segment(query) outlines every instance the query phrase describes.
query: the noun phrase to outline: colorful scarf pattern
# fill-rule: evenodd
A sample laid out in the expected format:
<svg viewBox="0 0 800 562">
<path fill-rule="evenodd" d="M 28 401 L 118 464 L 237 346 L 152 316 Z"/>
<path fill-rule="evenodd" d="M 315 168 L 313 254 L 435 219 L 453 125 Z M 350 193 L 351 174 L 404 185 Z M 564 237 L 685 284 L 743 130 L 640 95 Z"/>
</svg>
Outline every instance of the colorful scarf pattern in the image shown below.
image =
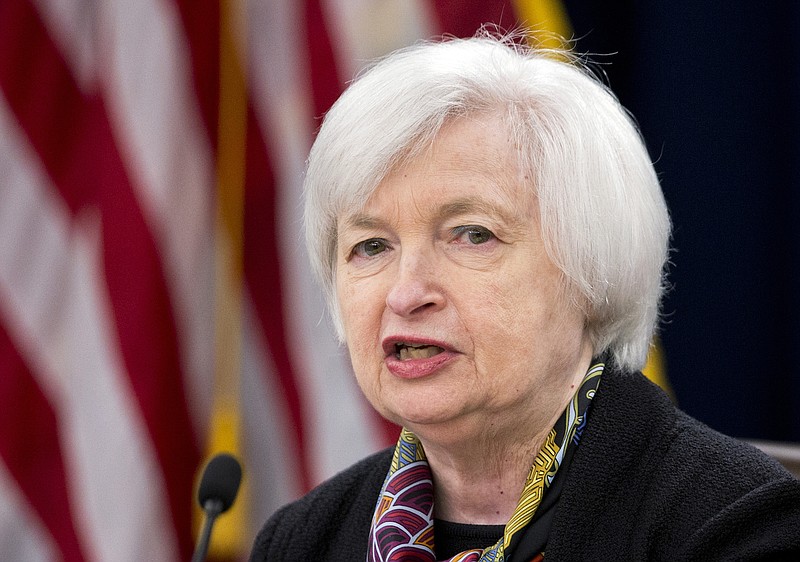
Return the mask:
<svg viewBox="0 0 800 562">
<path fill-rule="evenodd" d="M 367 562 L 436 562 L 433 519 L 434 495 L 432 476 L 421 442 L 412 432 L 404 428 L 396 446 L 391 466 L 377 503 L 370 530 Z M 595 363 L 587 372 L 578 390 L 549 434 L 533 462 L 525 483 L 518 505 L 506 525 L 503 537 L 495 544 L 485 549 L 468 550 L 450 558 L 446 562 L 505 562 L 505 553 L 512 541 L 533 519 L 544 495 L 552 482 L 569 445 L 576 446 L 585 423 L 588 407 L 597 389 L 604 367 L 604 363 Z"/>
</svg>

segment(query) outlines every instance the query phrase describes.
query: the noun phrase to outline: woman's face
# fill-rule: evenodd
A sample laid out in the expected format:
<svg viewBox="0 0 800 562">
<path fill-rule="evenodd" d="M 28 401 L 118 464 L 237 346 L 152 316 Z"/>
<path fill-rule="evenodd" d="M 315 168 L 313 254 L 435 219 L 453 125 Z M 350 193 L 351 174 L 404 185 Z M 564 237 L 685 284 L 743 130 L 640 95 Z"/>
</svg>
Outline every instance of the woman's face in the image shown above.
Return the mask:
<svg viewBox="0 0 800 562">
<path fill-rule="evenodd" d="M 527 424 L 537 431 L 550 427 L 562 410 L 565 393 L 590 352 L 582 314 L 562 295 L 560 273 L 546 254 L 540 232 L 536 201 L 517 163 L 514 147 L 499 116 L 486 115 L 456 119 L 443 128 L 431 148 L 388 176 L 359 211 L 339 217 L 336 286 L 346 338 L 358 383 L 373 406 L 384 416 L 415 431 L 421 437 L 455 442 L 477 431 L 503 431 Z"/>
</svg>

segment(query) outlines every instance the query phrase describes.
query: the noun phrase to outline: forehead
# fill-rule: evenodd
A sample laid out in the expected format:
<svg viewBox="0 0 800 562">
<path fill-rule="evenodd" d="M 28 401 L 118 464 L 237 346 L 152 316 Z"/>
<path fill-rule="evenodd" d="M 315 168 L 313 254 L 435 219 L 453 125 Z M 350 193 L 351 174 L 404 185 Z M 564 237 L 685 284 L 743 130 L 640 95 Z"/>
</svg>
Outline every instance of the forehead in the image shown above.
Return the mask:
<svg viewBox="0 0 800 562">
<path fill-rule="evenodd" d="M 339 226 L 370 226 L 369 223 L 388 213 L 408 218 L 413 215 L 435 214 L 441 216 L 475 213 L 498 215 L 509 220 L 521 214 L 529 218 L 533 212 L 535 200 L 531 182 L 520 166 L 517 147 L 502 117 L 497 113 L 474 116 L 463 116 L 446 123 L 431 143 L 388 174 L 360 208 L 352 209 L 340 216 Z"/>
</svg>

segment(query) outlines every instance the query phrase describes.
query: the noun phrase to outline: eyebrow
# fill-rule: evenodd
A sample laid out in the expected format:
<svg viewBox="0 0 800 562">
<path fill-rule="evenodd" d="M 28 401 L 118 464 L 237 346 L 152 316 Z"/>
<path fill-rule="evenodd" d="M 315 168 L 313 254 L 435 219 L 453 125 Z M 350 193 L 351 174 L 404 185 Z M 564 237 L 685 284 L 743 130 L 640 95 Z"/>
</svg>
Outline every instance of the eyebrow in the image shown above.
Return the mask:
<svg viewBox="0 0 800 562">
<path fill-rule="evenodd" d="M 506 209 L 480 198 L 476 197 L 465 197 L 446 203 L 439 208 L 437 214 L 440 219 L 445 219 L 461 215 L 473 213 L 478 213 L 490 215 L 498 217 L 509 223 L 515 223 L 520 221 L 506 210 Z"/>
<path fill-rule="evenodd" d="M 504 208 L 478 197 L 463 197 L 443 204 L 435 211 L 435 217 L 440 220 L 444 220 L 466 214 L 475 213 L 490 215 L 501 219 L 508 224 L 515 226 L 525 222 L 515 214 Z M 347 216 L 345 223 L 348 227 L 367 230 L 385 227 L 387 221 L 362 212 Z"/>
<path fill-rule="evenodd" d="M 357 213 L 347 217 L 345 223 L 348 227 L 367 230 L 374 229 L 385 226 L 386 222 L 385 221 L 364 213 Z"/>
</svg>

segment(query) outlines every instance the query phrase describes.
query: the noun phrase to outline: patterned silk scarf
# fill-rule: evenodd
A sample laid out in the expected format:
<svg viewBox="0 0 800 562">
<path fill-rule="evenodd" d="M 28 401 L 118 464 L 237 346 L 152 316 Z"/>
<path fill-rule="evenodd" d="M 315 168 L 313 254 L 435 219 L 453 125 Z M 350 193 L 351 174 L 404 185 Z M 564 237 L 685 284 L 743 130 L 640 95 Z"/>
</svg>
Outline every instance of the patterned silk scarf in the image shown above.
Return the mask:
<svg viewBox="0 0 800 562">
<path fill-rule="evenodd" d="M 390 469 L 380 494 L 371 525 L 368 547 L 367 562 L 435 562 L 433 510 L 434 493 L 431 473 L 421 442 L 413 433 L 404 428 L 397 443 Z M 491 547 L 461 552 L 446 562 L 503 562 L 510 545 L 532 521 L 541 502 L 563 461 L 568 445 L 576 446 L 585 423 L 588 408 L 598 386 L 604 367 L 604 363 L 594 363 L 585 376 L 578 390 L 549 434 L 533 462 L 517 506 L 505 527 L 503 537 Z"/>
</svg>

